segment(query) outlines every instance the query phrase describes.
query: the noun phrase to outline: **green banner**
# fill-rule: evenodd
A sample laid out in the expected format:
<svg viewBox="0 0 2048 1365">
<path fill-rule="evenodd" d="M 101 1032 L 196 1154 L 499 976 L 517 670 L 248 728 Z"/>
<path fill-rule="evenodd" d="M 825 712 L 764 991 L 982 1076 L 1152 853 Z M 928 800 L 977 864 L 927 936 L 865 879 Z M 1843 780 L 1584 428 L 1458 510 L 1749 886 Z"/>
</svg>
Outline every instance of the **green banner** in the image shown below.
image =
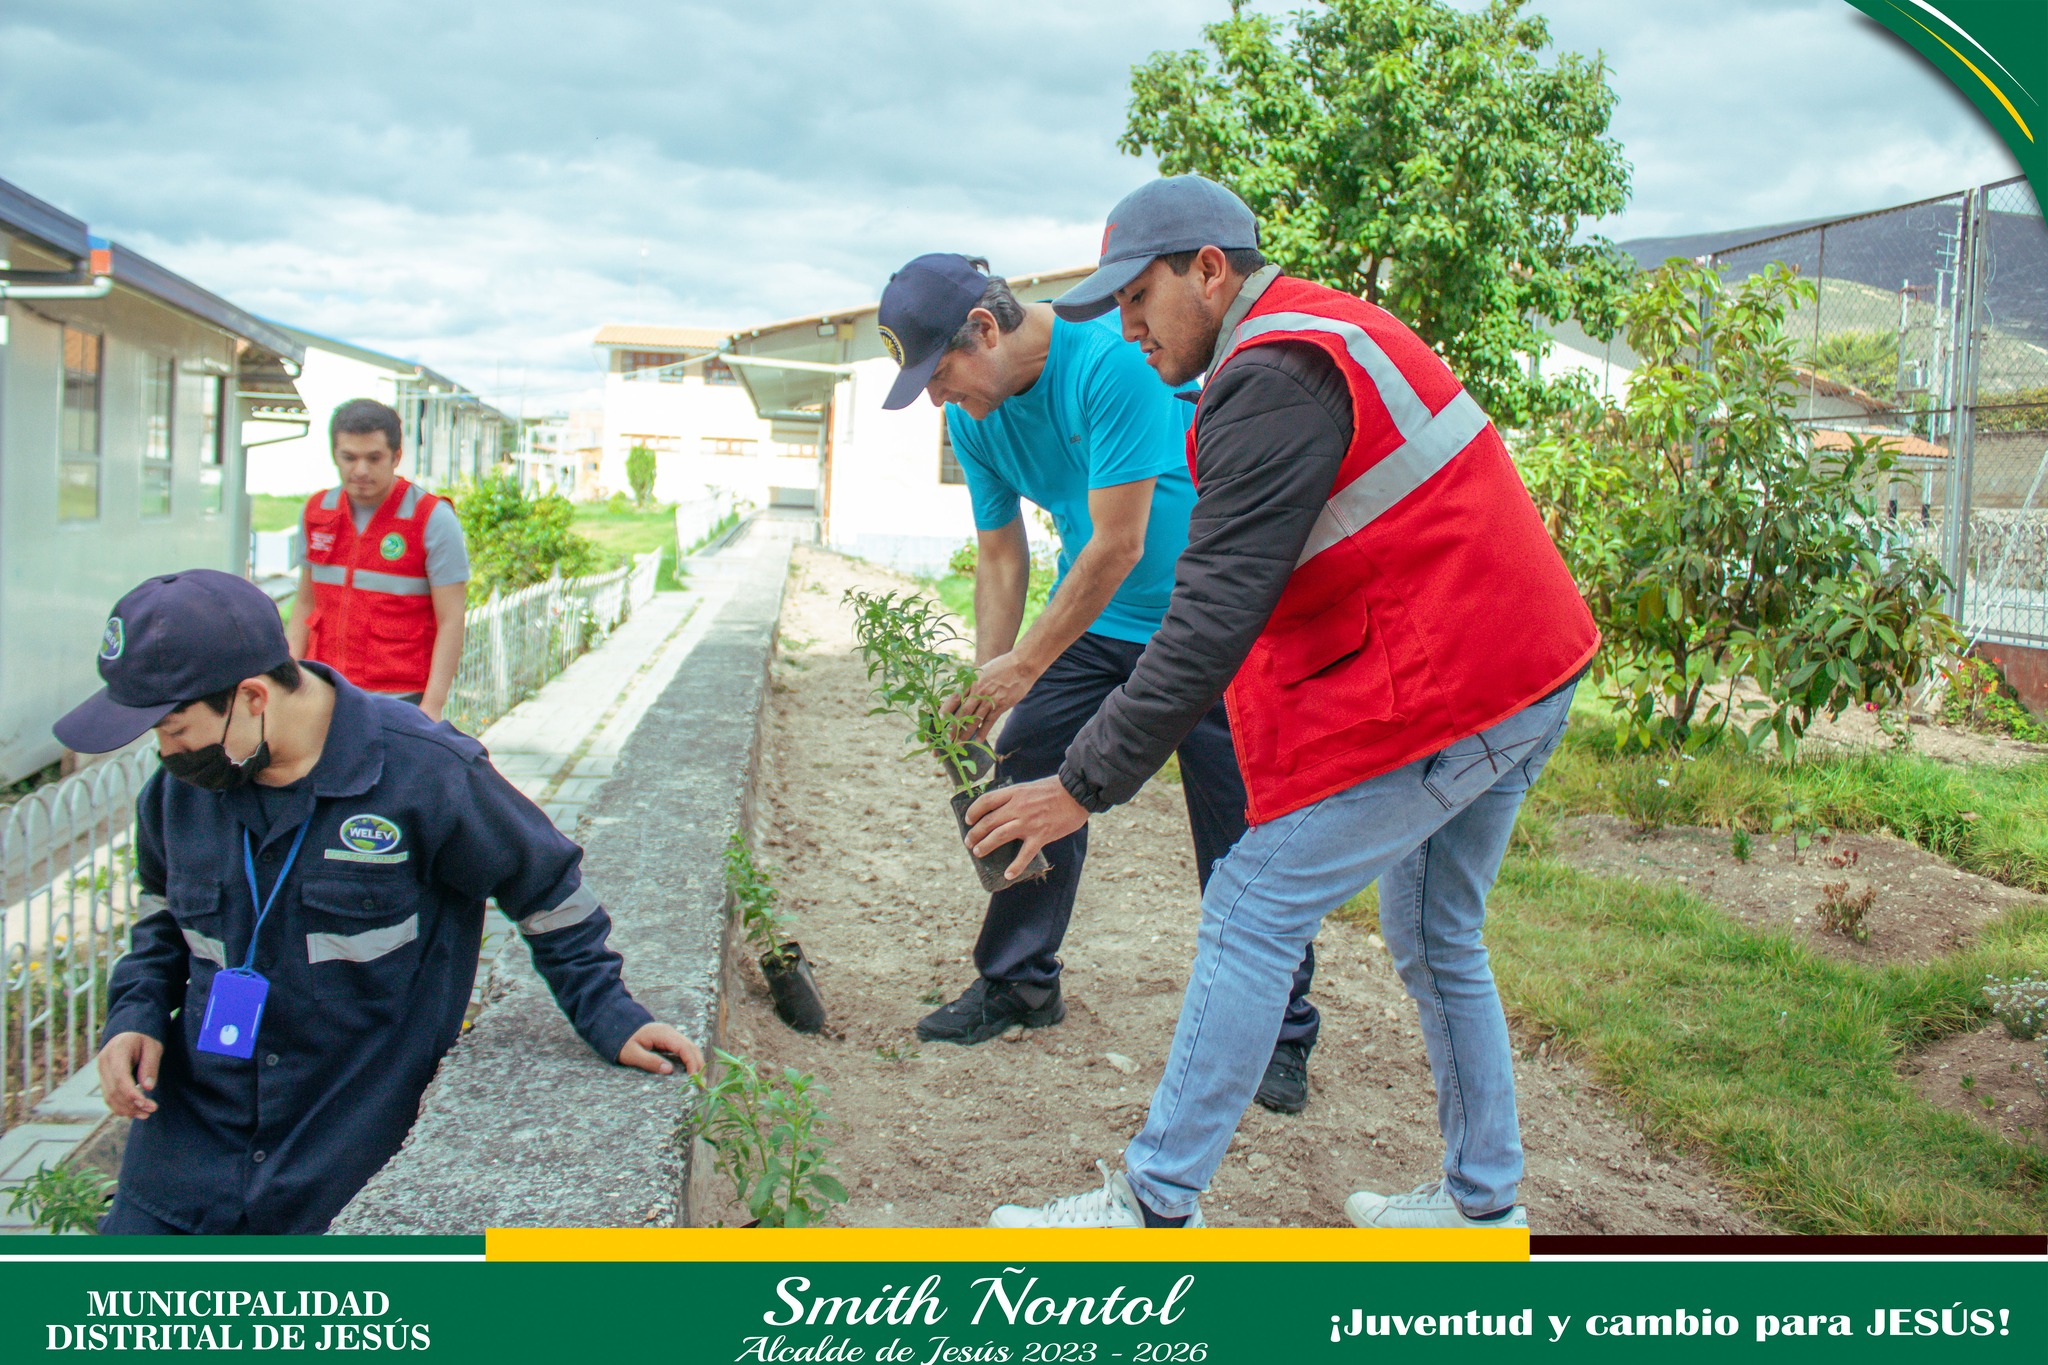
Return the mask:
<svg viewBox="0 0 2048 1365">
<path fill-rule="evenodd" d="M 1716 1360 L 2037 1362 L 2048 1358 L 2048 1270 L 2040 1260 L 1537 1261 L 1528 1263 L 1102 1262 L 394 1262 L 393 1254 L 477 1254 L 477 1249 L 404 1244 L 359 1256 L 330 1243 L 325 1259 L 106 1259 L 54 1253 L 45 1261 L 0 1253 L 0 1359 L 10 1364 L 73 1354 L 239 1352 L 247 1358 L 326 1351 L 406 1352 L 413 1358 L 466 1362 L 622 1360 L 675 1361 L 1013 1362 L 1026 1365 L 1218 1365 L 1223 1362 L 1577 1360 Z"/>
<path fill-rule="evenodd" d="M 2038 191 L 2048 170 L 2048 108 L 2041 101 L 2048 96 L 2048 0 L 1848 0 L 1852 5 L 1901 38 L 1951 80 L 1972 102 L 2012 148 L 2025 174 Z"/>
</svg>

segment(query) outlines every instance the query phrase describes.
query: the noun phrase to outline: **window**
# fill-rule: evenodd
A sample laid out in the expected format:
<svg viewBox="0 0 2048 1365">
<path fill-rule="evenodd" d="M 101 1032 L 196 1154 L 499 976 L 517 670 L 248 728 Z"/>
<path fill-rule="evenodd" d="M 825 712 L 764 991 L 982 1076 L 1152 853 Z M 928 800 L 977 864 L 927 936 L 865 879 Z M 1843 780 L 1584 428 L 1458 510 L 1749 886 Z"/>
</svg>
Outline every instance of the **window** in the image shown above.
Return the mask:
<svg viewBox="0 0 2048 1365">
<path fill-rule="evenodd" d="M 703 453 L 711 455 L 738 456 L 752 455 L 756 441 L 749 439 L 739 438 L 705 437 L 702 444 Z"/>
<path fill-rule="evenodd" d="M 966 483 L 964 473 L 955 456 L 950 437 L 949 425 L 942 413 L 940 423 L 938 480 L 941 485 L 962 485 Z"/>
<path fill-rule="evenodd" d="M 677 353 L 656 351 L 615 351 L 617 368 L 628 380 L 638 382 L 682 382 L 685 376 L 681 371 L 663 368 L 674 365 L 685 357 Z"/>
<path fill-rule="evenodd" d="M 59 521 L 92 521 L 99 517 L 100 432 L 103 344 L 100 336 L 66 327 L 62 331 L 63 365 L 58 511 Z"/>
<path fill-rule="evenodd" d="M 171 514 L 173 472 L 172 453 L 173 415 L 173 391 L 175 383 L 175 360 L 145 354 L 142 366 L 143 431 L 140 510 L 143 517 L 165 517 Z"/>
<path fill-rule="evenodd" d="M 712 358 L 701 365 L 704 382 L 710 385 L 737 385 L 739 381 L 736 373 L 726 362 Z"/>
<path fill-rule="evenodd" d="M 187 396 L 184 401 L 192 403 L 198 414 L 199 454 L 199 481 L 203 510 L 213 514 L 224 510 L 226 438 L 225 424 L 222 419 L 225 381 L 222 377 L 204 374 L 186 374 L 185 378 Z"/>
</svg>

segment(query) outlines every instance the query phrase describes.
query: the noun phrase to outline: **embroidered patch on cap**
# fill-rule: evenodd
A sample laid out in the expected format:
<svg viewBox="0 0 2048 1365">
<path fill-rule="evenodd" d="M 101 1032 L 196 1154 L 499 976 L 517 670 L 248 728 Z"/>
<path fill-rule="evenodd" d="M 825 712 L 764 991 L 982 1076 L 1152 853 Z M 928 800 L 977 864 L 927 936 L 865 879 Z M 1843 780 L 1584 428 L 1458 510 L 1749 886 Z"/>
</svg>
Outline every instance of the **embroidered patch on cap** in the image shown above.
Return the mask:
<svg viewBox="0 0 2048 1365">
<path fill-rule="evenodd" d="M 108 661 L 120 659 L 125 647 L 124 625 L 120 616 L 109 617 L 104 631 L 99 658 Z"/>
<path fill-rule="evenodd" d="M 904 364 L 904 355 L 900 342 L 891 329 L 885 326 L 879 326 L 877 331 L 888 353 L 894 362 L 900 367 Z"/>
</svg>

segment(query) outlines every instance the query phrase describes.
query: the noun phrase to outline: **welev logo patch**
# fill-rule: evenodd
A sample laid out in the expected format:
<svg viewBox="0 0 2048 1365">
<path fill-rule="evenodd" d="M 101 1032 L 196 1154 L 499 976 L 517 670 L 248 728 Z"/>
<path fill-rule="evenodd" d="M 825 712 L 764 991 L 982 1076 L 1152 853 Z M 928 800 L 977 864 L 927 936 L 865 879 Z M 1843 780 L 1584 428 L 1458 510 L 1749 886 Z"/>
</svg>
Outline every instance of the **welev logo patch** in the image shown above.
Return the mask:
<svg viewBox="0 0 2048 1365">
<path fill-rule="evenodd" d="M 403 837 L 399 825 L 386 817 L 371 812 L 350 817 L 340 825 L 339 838 L 344 847 L 325 849 L 324 856 L 331 860 L 366 863 L 395 863 L 407 860 L 410 852 L 397 849 Z"/>
</svg>

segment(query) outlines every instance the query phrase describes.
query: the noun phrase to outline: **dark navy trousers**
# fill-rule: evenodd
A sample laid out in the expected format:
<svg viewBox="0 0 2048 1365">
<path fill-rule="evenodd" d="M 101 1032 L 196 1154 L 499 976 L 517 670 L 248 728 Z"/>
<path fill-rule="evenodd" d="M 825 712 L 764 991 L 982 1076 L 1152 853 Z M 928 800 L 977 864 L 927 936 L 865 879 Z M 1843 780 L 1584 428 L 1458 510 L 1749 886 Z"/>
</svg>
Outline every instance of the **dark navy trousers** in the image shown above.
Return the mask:
<svg viewBox="0 0 2048 1365">
<path fill-rule="evenodd" d="M 1046 671 L 1007 717 L 999 733 L 997 781 L 1024 782 L 1057 775 L 1069 745 L 1115 689 L 1127 682 L 1144 645 L 1085 632 Z M 1045 847 L 1050 874 L 993 894 L 974 953 L 979 974 L 992 980 L 1044 985 L 1056 980 L 1062 967 L 1057 954 L 1069 923 L 1087 851 L 1088 826 Z M 1244 835 L 1246 795 L 1233 748 L 1225 705 L 1220 698 L 1176 750 L 1201 884 L 1205 888 L 1213 865 Z M 1292 989 L 1279 1039 L 1314 1046 L 1319 1018 L 1307 997 L 1314 971 L 1314 948 L 1311 942 L 1294 974 Z"/>
</svg>

